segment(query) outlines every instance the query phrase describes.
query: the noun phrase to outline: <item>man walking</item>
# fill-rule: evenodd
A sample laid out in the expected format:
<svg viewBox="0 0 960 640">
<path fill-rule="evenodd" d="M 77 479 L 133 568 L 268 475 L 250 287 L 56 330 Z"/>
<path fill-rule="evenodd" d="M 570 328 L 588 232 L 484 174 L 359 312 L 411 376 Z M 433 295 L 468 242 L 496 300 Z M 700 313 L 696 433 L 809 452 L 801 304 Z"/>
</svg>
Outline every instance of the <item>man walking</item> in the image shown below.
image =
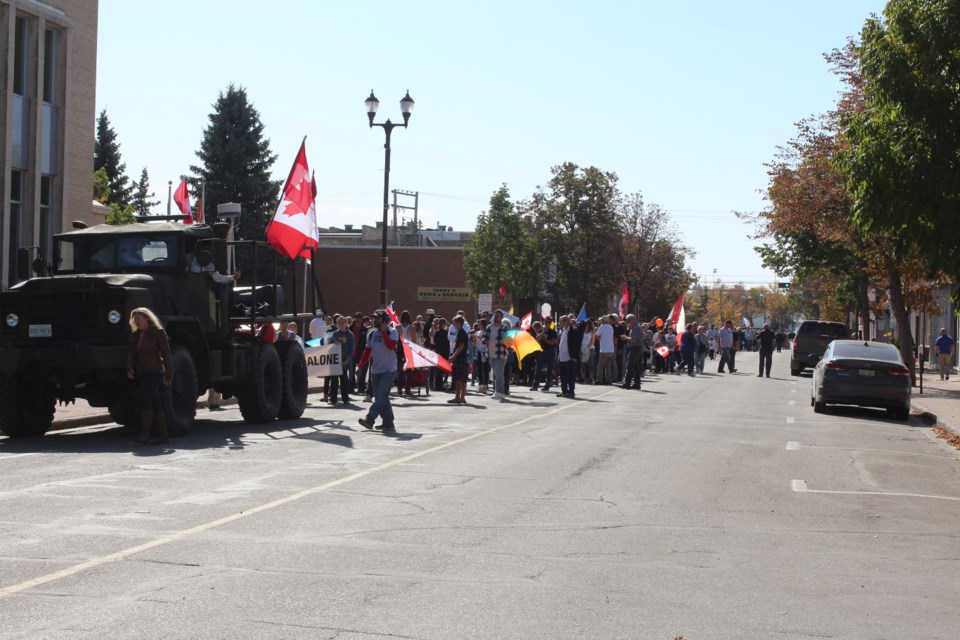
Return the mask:
<svg viewBox="0 0 960 640">
<path fill-rule="evenodd" d="M 954 338 L 948 335 L 946 328 L 941 328 L 940 334 L 935 343 L 935 350 L 938 356 L 938 364 L 941 380 L 949 380 L 952 361 L 956 344 Z"/>
<path fill-rule="evenodd" d="M 730 374 L 736 371 L 733 364 L 732 353 L 734 340 L 733 321 L 727 320 L 718 332 L 718 337 L 721 354 L 718 373 L 724 373 L 724 369 L 725 363 L 729 370 Z"/>
<path fill-rule="evenodd" d="M 766 377 L 770 378 L 773 351 L 776 339 L 776 334 L 771 329 L 769 324 L 764 324 L 762 331 L 758 333 L 759 349 L 759 370 L 758 377 L 762 377 L 765 373 Z"/>
<path fill-rule="evenodd" d="M 395 430 L 394 416 L 389 396 L 397 370 L 396 348 L 399 341 L 397 330 L 390 328 L 387 312 L 379 308 L 373 315 L 374 326 L 368 333 L 366 346 L 359 364 L 361 370 L 370 360 L 371 384 L 374 400 L 365 418 L 359 419 L 359 423 L 366 429 L 373 429 L 378 416 L 382 418 L 382 423 L 379 428 L 385 431 Z"/>
</svg>

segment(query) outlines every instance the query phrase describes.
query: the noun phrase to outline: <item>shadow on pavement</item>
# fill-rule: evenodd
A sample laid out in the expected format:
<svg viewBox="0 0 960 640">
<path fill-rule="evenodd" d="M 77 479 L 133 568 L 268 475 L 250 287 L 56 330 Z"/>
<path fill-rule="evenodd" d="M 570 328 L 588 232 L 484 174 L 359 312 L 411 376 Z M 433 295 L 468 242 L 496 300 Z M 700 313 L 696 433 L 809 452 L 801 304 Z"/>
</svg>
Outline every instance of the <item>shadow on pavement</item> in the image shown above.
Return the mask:
<svg viewBox="0 0 960 640">
<path fill-rule="evenodd" d="M 892 427 L 903 427 L 912 429 L 921 428 L 926 428 L 925 424 L 915 419 L 905 420 L 899 420 L 891 416 L 883 409 L 838 405 L 828 405 L 825 413 L 818 415 L 849 418 L 867 421 L 879 426 Z M 809 410 L 813 415 L 813 408 Z"/>
<path fill-rule="evenodd" d="M 311 440 L 321 443 L 351 448 L 353 444 L 351 436 L 334 431 L 341 430 L 354 431 L 343 425 L 343 420 L 318 420 L 303 418 L 260 425 L 251 425 L 240 422 L 228 422 L 209 420 L 201 416 L 196 419 L 193 430 L 187 436 L 174 438 L 167 445 L 141 445 L 132 441 L 137 431 L 134 427 L 113 426 L 94 430 L 54 431 L 42 437 L 0 440 L 0 453 L 120 453 L 127 451 L 139 456 L 168 454 L 180 450 L 188 451 L 225 448 L 236 450 L 247 448 L 250 438 L 278 440 L 292 438 Z"/>
</svg>

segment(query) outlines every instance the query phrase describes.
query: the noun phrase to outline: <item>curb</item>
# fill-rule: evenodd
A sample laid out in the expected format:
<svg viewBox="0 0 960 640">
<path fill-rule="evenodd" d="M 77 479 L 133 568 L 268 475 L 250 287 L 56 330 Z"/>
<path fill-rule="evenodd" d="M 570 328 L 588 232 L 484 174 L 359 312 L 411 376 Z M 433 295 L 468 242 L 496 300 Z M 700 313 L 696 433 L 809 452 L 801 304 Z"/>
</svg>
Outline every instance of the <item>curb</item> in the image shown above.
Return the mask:
<svg viewBox="0 0 960 640">
<path fill-rule="evenodd" d="M 922 403 L 913 402 L 912 406 L 919 411 L 918 417 L 928 425 L 941 428 L 951 434 L 956 438 L 960 438 L 960 427 L 941 421 L 936 414 L 927 410 Z"/>
<path fill-rule="evenodd" d="M 93 414 L 76 418 L 68 418 L 60 420 L 55 419 L 48 432 L 114 423 L 108 412 Z M 238 404 L 236 398 L 231 398 L 222 401 L 220 406 L 228 406 Z M 322 386 L 308 387 L 308 394 L 324 391 Z M 196 405 L 197 409 L 206 409 L 208 406 L 207 400 L 198 401 Z"/>
</svg>

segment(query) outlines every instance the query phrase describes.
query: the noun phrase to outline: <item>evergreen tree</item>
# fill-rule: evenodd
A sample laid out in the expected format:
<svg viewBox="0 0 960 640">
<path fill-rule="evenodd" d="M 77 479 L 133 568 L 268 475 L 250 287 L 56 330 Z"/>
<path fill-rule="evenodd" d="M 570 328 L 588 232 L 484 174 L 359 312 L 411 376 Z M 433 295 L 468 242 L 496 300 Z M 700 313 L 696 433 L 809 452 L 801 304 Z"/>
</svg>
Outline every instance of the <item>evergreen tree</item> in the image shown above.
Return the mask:
<svg viewBox="0 0 960 640">
<path fill-rule="evenodd" d="M 134 210 L 136 216 L 147 216 L 151 214 L 151 208 L 160 204 L 159 200 L 153 200 L 155 193 L 149 190 L 149 178 L 147 169 L 145 166 L 142 170 L 140 179 L 136 184 L 130 203 Z"/>
<path fill-rule="evenodd" d="M 129 204 L 132 190 L 129 179 L 125 174 L 126 166 L 122 161 L 116 133 L 111 126 L 105 108 L 97 118 L 94 158 L 94 170 L 104 169 L 107 175 L 110 192 L 107 203 L 124 205 Z"/>
<path fill-rule="evenodd" d="M 264 127 L 244 88 L 230 84 L 225 91 L 221 91 L 209 117 L 209 123 L 203 133 L 200 150 L 195 153 L 200 160 L 200 166 L 190 166 L 193 177 L 189 180 L 195 192 L 199 193 L 201 179 L 206 181 L 207 210 L 219 203 L 234 202 L 241 204 L 241 216 L 237 232 L 238 239 L 264 240 L 266 225 L 276 205 L 281 181 L 272 180 L 270 172 L 277 156 L 270 151 L 269 139 L 263 137 Z M 261 260 L 258 266 L 263 278 L 273 277 L 274 252 L 260 250 Z M 252 275 L 252 257 L 249 251 L 237 249 L 237 263 L 245 274 Z"/>
</svg>

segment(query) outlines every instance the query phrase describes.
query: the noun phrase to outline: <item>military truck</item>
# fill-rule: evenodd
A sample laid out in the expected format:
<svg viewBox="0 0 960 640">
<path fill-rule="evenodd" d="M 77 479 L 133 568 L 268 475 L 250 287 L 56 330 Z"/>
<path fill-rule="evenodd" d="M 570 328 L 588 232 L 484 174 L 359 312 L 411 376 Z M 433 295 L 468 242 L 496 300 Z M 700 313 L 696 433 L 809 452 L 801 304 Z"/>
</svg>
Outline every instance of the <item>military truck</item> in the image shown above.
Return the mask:
<svg viewBox="0 0 960 640">
<path fill-rule="evenodd" d="M 170 436 L 185 436 L 194 425 L 197 399 L 212 387 L 227 397 L 236 397 L 245 422 L 260 423 L 302 416 L 307 400 L 307 367 L 303 350 L 296 341 L 264 342 L 259 332 L 269 324 L 305 318 L 284 313 L 287 304 L 280 284 L 259 284 L 255 266 L 250 287 L 216 282 L 205 265 L 226 270 L 228 251 L 248 252 L 256 266 L 259 251 L 274 252 L 261 241 L 227 241 L 229 224 L 187 224 L 168 222 L 140 222 L 123 226 L 97 225 L 56 235 L 53 260 L 37 257 L 32 264 L 34 276 L 0 294 L 0 430 L 9 437 L 42 436 L 51 426 L 56 404 L 83 398 L 93 407 L 105 407 L 119 424 L 134 424 L 138 409 L 133 404 L 135 382 L 126 378 L 130 310 L 143 306 L 156 312 L 171 339 L 173 383 L 162 390 L 162 404 Z M 30 255 L 21 249 L 18 270 L 31 268 Z"/>
</svg>

